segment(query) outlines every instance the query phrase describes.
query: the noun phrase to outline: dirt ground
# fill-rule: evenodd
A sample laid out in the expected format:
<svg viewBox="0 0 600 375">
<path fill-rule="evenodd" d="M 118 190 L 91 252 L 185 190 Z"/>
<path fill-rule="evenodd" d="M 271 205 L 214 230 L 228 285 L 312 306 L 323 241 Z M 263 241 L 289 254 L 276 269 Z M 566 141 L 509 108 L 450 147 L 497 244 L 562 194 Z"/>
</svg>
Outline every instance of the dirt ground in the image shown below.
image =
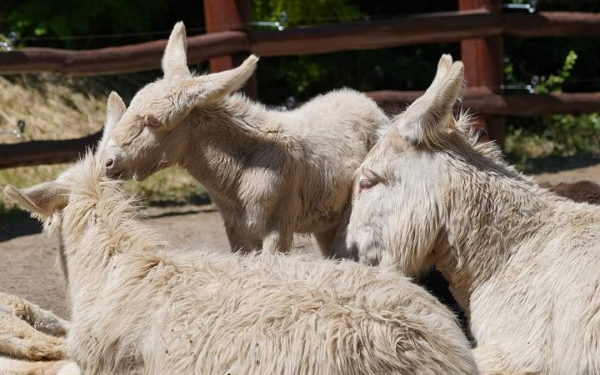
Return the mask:
<svg viewBox="0 0 600 375">
<path fill-rule="evenodd" d="M 64 317 L 69 317 L 62 278 L 55 264 L 57 252 L 56 244 L 53 240 L 40 233 L 40 227 L 35 221 L 28 219 L 0 229 L 0 291 L 15 294 L 25 298 Z M 211 206 L 184 206 L 186 207 L 150 208 L 144 212 L 147 222 L 161 232 L 165 238 L 185 248 L 198 248 L 204 246 L 221 251 L 228 251 L 228 245 L 220 214 Z M 555 172 L 548 172 L 535 175 L 539 181 L 553 183 L 589 180 L 600 183 L 600 162 L 592 165 Z M 309 236 L 297 236 L 294 245 L 298 250 L 310 252 L 318 256 L 318 250 Z"/>
</svg>

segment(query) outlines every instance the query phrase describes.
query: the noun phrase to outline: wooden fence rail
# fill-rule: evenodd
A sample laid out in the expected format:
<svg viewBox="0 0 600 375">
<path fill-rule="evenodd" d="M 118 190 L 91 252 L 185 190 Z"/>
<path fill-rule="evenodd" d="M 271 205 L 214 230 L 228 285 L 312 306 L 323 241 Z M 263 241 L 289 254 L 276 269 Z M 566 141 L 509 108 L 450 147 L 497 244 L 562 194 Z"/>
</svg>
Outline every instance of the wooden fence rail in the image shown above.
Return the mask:
<svg viewBox="0 0 600 375">
<path fill-rule="evenodd" d="M 93 147 L 101 137 L 101 131 L 78 139 L 47 141 L 34 141 L 12 144 L 4 144 L 0 145 L 0 169 L 22 166 L 29 166 L 33 165 L 63 163 L 76 160 L 79 155 L 84 152 L 87 147 Z"/>
<path fill-rule="evenodd" d="M 0 52 L 0 74 L 14 74 L 47 72 L 65 75 L 100 75 L 149 70 L 159 68 L 161 59 L 167 41 L 166 39 L 132 45 L 91 50 L 76 51 L 45 48 L 26 48 L 19 50 L 4 52 Z M 249 50 L 249 42 L 246 34 L 239 31 L 224 31 L 224 32 L 188 37 L 188 58 L 191 63 L 205 61 L 214 56 L 224 55 L 247 51 Z"/>
<path fill-rule="evenodd" d="M 459 41 L 466 38 L 475 38 L 504 34 L 526 37 L 559 36 L 600 36 L 600 13 L 543 12 L 536 14 L 492 14 L 484 10 L 436 13 L 401 17 L 395 19 L 364 22 L 353 22 L 276 31 L 222 31 L 188 38 L 188 59 L 190 63 L 202 62 L 214 57 L 245 52 L 250 52 L 265 56 L 276 56 L 323 53 L 347 50 L 374 49 L 419 44 Z M 30 48 L 0 53 L 0 74 L 14 74 L 48 72 L 70 75 L 100 75 L 156 69 L 160 67 L 160 61 L 166 40 L 159 40 L 140 44 L 91 50 L 72 51 L 42 48 Z"/>
<path fill-rule="evenodd" d="M 529 116 L 553 114 L 576 114 L 597 113 L 600 108 L 600 93 L 568 93 L 536 95 L 528 94 L 497 94 L 485 87 L 476 87 L 466 89 L 461 106 L 471 112 L 486 115 L 496 115 L 505 116 L 509 115 L 520 116 Z M 386 90 L 380 91 L 367 92 L 367 94 L 389 113 L 394 113 L 405 108 L 417 98 L 422 95 L 424 91 L 393 91 Z"/>
</svg>

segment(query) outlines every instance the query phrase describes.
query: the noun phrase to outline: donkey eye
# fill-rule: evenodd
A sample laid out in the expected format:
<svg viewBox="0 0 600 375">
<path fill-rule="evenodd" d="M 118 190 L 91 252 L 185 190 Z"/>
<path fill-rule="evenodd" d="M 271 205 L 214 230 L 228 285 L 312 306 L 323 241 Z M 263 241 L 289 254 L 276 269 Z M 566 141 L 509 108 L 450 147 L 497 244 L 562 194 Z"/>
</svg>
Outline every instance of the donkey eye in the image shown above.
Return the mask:
<svg viewBox="0 0 600 375">
<path fill-rule="evenodd" d="M 150 128 L 154 128 L 154 129 L 158 128 L 162 126 L 162 124 L 158 119 L 148 116 L 144 121 L 144 125 Z"/>
<path fill-rule="evenodd" d="M 371 188 L 375 186 L 379 183 L 379 181 L 375 179 L 363 178 L 359 181 L 359 191 L 361 192 Z"/>
</svg>

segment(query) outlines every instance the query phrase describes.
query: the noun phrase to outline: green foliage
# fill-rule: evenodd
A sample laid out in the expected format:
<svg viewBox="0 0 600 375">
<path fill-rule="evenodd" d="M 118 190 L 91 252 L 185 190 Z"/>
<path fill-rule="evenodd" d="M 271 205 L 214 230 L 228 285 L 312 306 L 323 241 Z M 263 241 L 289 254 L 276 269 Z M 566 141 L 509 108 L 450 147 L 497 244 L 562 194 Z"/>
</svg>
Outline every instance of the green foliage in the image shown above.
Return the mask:
<svg viewBox="0 0 600 375">
<path fill-rule="evenodd" d="M 566 57 L 562 68 L 558 70 L 557 74 L 551 74 L 547 76 L 542 76 L 539 83 L 535 89 L 535 93 L 540 94 L 554 93 L 558 93 L 562 91 L 562 87 L 567 79 L 569 78 L 577 60 L 577 55 L 575 51 L 571 50 Z"/>
<path fill-rule="evenodd" d="M 7 18 L 10 28 L 18 33 L 22 39 L 42 36 L 47 37 L 57 37 L 69 39 L 69 37 L 92 34 L 92 35 L 129 32 L 152 29 L 152 22 L 166 6 L 165 0 L 40 0 L 27 0 L 8 9 Z M 65 44 L 70 48 L 83 48 L 81 39 L 80 41 L 69 41 Z"/>
<path fill-rule="evenodd" d="M 361 17 L 362 15 L 357 6 L 349 0 L 320 0 L 316 1 L 296 0 L 252 0 L 252 18 L 256 21 L 279 21 L 279 17 L 282 12 L 287 13 L 287 26 L 293 26 L 328 23 L 353 20 Z"/>
<path fill-rule="evenodd" d="M 514 160 L 520 163 L 527 163 L 528 158 L 537 158 L 551 156 L 572 156 L 577 153 L 590 153 L 594 154 L 600 152 L 600 114 L 574 115 L 553 115 L 538 117 L 526 122 L 522 119 L 512 119 L 508 127 L 508 133 L 506 141 L 506 150 Z M 539 85 L 535 89 L 535 94 L 559 93 L 573 70 L 578 56 L 572 49 L 566 56 L 563 66 L 556 73 L 541 77 Z M 514 69 L 511 62 L 507 61 L 505 68 L 506 82 L 510 84 L 521 84 L 514 76 Z"/>
</svg>

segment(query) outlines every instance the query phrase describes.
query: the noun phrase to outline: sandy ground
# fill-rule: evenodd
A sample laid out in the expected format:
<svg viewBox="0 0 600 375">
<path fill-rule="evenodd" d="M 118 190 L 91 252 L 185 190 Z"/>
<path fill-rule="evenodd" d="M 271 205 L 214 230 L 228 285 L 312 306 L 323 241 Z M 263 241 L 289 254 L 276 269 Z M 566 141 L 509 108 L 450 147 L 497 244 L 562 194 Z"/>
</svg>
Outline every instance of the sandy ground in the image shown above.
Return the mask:
<svg viewBox="0 0 600 375">
<path fill-rule="evenodd" d="M 53 240 L 40 233 L 40 227 L 34 220 L 25 220 L 0 229 L 0 290 L 21 296 L 64 317 L 68 317 L 68 313 L 62 277 L 58 269 L 55 265 L 57 252 L 56 244 Z M 188 206 L 172 208 L 153 208 L 145 210 L 148 224 L 157 228 L 166 239 L 186 248 L 198 248 L 204 246 L 221 251 L 228 251 L 228 244 L 220 215 L 210 206 Z M 571 182 L 585 179 L 600 183 L 600 163 L 589 166 L 553 173 L 545 173 L 537 175 L 538 180 L 555 184 L 559 182 Z M 319 252 L 309 236 L 295 237 L 295 248 L 310 252 L 316 255 Z"/>
</svg>

